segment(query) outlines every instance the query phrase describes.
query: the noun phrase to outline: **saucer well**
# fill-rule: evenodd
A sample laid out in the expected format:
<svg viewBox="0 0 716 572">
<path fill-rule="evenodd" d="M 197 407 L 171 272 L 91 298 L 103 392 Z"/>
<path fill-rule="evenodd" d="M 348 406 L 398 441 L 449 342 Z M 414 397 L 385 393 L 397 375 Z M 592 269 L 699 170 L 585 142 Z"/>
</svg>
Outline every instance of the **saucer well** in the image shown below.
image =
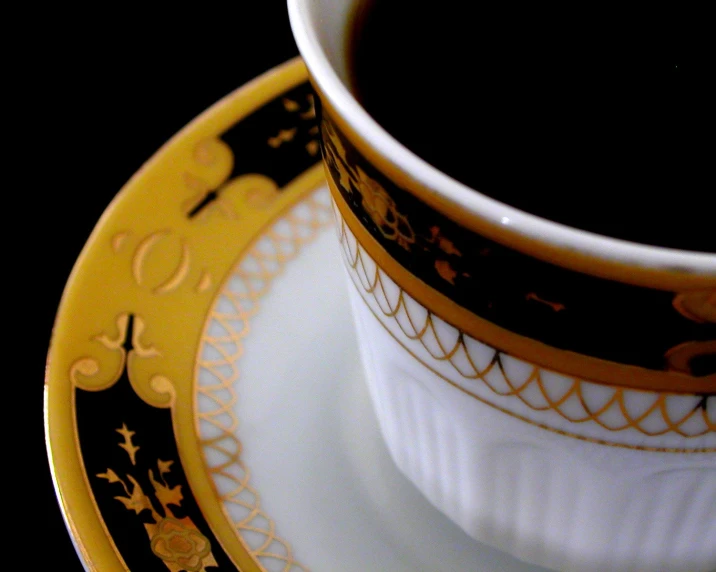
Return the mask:
<svg viewBox="0 0 716 572">
<path fill-rule="evenodd" d="M 427 502 L 394 466 L 383 444 L 361 371 L 329 194 L 323 178 L 312 94 L 303 63 L 295 59 L 257 79 L 216 104 L 172 139 L 131 179 L 102 216 L 80 256 L 64 291 L 50 346 L 45 386 L 46 438 L 58 499 L 80 558 L 87 570 L 255 571 L 464 570 L 523 572 L 537 569 L 472 540 Z"/>
</svg>

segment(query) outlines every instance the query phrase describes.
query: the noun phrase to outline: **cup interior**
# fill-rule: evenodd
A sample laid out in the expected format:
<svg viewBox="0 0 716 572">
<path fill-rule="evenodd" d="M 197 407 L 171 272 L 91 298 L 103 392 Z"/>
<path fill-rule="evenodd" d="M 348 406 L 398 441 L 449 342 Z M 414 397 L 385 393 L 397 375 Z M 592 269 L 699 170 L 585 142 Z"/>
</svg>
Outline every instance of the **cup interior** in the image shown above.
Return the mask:
<svg viewBox="0 0 716 572">
<path fill-rule="evenodd" d="M 347 35 L 350 17 L 358 0 L 313 0 L 293 2 L 301 14 L 302 22 L 309 28 L 308 32 L 316 38 L 329 63 L 344 85 L 348 87 L 347 44 Z"/>
<path fill-rule="evenodd" d="M 372 149 L 427 190 L 428 195 L 438 197 L 441 203 L 464 214 L 471 220 L 479 221 L 479 226 L 489 228 L 492 234 L 510 233 L 531 244 L 529 251 L 542 257 L 545 247 L 566 258 L 577 252 L 586 262 L 579 269 L 589 271 L 593 261 L 624 267 L 631 267 L 681 276 L 701 275 L 716 278 L 716 256 L 710 253 L 679 250 L 631 242 L 593 233 L 554 222 L 515 208 L 476 191 L 443 173 L 414 154 L 395 139 L 368 115 L 350 91 L 350 76 L 348 72 L 348 37 L 350 19 L 360 0 L 288 0 L 289 13 L 294 34 L 300 51 L 315 82 L 330 101 L 333 108 Z"/>
</svg>

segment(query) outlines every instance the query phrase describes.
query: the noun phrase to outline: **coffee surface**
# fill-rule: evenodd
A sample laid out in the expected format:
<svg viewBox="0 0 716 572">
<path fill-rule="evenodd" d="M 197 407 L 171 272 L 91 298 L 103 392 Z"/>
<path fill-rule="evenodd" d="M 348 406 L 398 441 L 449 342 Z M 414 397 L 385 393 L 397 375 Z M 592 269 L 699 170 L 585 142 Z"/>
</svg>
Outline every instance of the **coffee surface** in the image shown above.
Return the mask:
<svg viewBox="0 0 716 572">
<path fill-rule="evenodd" d="M 694 12 L 684 4 L 642 6 L 639 10 L 584 4 L 549 9 L 537 4 L 496 9 L 485 3 L 372 0 L 363 2 L 354 17 L 349 42 L 352 89 L 365 109 L 389 132 L 412 151 L 448 175 L 493 198 L 536 215 L 577 228 L 640 243 L 716 253 L 716 129 L 715 120 L 716 49 L 707 14 Z"/>
</svg>

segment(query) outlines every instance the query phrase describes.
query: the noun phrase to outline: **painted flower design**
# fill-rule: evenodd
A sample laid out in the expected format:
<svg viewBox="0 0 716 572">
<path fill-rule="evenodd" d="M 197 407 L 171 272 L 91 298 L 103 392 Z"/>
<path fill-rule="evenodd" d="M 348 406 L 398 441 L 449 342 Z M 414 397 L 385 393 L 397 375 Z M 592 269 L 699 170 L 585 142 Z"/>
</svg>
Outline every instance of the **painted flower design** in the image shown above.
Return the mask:
<svg viewBox="0 0 716 572">
<path fill-rule="evenodd" d="M 151 550 L 168 565 L 174 564 L 180 569 L 189 572 L 199 572 L 205 569 L 204 560 L 212 550 L 209 542 L 193 525 L 187 526 L 180 520 L 173 518 L 165 518 L 157 524 L 150 542 Z"/>
<path fill-rule="evenodd" d="M 371 177 L 362 168 L 356 167 L 357 174 L 356 187 L 362 198 L 362 207 L 373 221 L 385 238 L 396 241 L 401 246 L 407 250 L 415 243 L 415 235 L 407 218 L 399 212 L 393 200 L 388 194 L 380 183 Z"/>
<path fill-rule="evenodd" d="M 190 517 L 177 518 L 173 512 L 181 506 L 184 499 L 181 485 L 170 485 L 167 479 L 174 461 L 156 459 L 156 471 L 152 468 L 145 473 L 151 486 L 151 492 L 145 492 L 149 487 L 143 488 L 138 478 L 128 473 L 122 478 L 112 467 L 95 476 L 114 485 L 121 485 L 124 495 L 113 496 L 129 511 L 139 514 L 151 515 L 152 522 L 143 521 L 142 525 L 149 539 L 151 551 L 161 559 L 170 572 L 205 572 L 207 567 L 218 566 L 212 553 L 210 541 L 200 532 Z M 134 444 L 133 438 L 136 433 L 123 424 L 122 428 L 115 430 L 125 439 L 117 445 L 128 454 L 132 466 L 138 466 L 137 452 L 142 448 Z"/>
<path fill-rule="evenodd" d="M 322 124 L 325 159 L 330 168 L 338 174 L 338 185 L 347 192 L 352 192 L 351 181 L 355 179 L 355 174 L 347 161 L 345 148 L 332 125 L 327 121 L 323 120 Z"/>
</svg>

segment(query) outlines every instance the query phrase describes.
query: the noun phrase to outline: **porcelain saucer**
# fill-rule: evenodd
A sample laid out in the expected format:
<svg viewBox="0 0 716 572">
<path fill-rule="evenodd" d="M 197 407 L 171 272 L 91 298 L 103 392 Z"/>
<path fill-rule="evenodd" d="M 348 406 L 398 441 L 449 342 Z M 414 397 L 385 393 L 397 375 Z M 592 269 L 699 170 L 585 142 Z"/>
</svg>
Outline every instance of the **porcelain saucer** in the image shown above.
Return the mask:
<svg viewBox="0 0 716 572">
<path fill-rule="evenodd" d="M 324 186 L 311 89 L 302 62 L 295 59 L 248 84 L 204 113 L 162 148 L 123 189 L 99 221 L 72 271 L 58 313 L 49 352 L 45 391 L 46 435 L 57 495 L 80 558 L 87 570 L 218 570 L 266 571 L 465 570 L 520 572 L 537 570 L 499 551 L 474 542 L 425 500 L 394 466 L 382 441 L 362 375 L 328 191 Z"/>
</svg>

